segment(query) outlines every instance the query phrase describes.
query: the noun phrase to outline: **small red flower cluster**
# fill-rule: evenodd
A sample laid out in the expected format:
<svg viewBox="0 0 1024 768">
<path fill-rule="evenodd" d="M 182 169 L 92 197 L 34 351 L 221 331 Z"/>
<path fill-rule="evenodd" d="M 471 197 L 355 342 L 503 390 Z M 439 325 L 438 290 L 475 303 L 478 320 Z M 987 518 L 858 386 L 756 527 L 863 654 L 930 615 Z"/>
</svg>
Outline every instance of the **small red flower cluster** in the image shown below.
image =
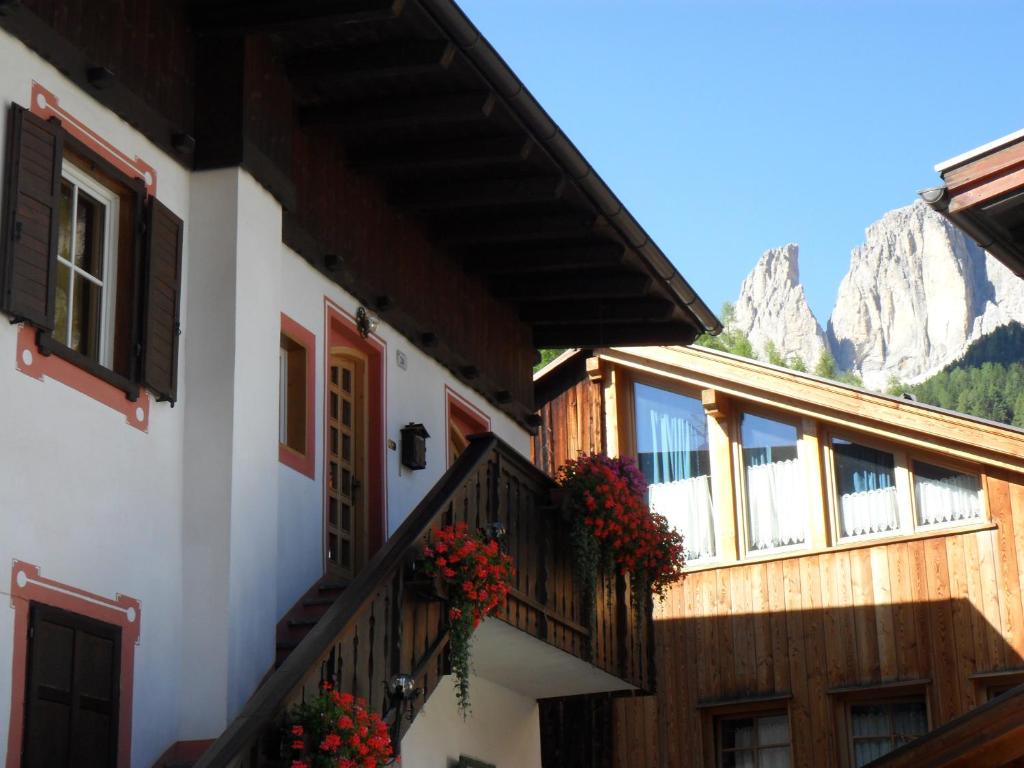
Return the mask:
<svg viewBox="0 0 1024 768">
<path fill-rule="evenodd" d="M 324 682 L 318 696 L 293 708 L 291 715 L 292 724 L 289 729 L 290 747 L 294 754 L 290 768 L 382 768 L 392 762 L 394 751 L 387 725 L 376 712 L 368 711 L 366 701 L 351 694 L 335 692 L 329 682 Z"/>
<path fill-rule="evenodd" d="M 662 516 L 651 513 L 645 501 L 647 485 L 635 464 L 628 458 L 614 459 L 602 454 L 588 454 L 568 462 L 559 469 L 558 482 L 568 495 L 571 506 L 583 515 L 583 521 L 600 547 L 622 571 L 633 573 L 643 572 L 651 581 L 653 591 L 662 595 L 666 587 L 681 578 L 684 563 L 682 537 L 670 527 Z"/>
<path fill-rule="evenodd" d="M 425 573 L 432 577 L 438 577 L 448 586 L 450 662 L 456 681 L 456 694 L 459 708 L 464 717 L 469 711 L 470 638 L 479 623 L 506 601 L 514 571 L 511 557 L 501 552 L 498 542 L 493 540 L 486 542 L 470 533 L 466 523 L 457 523 L 434 532 L 432 542 L 423 548 L 422 553 Z"/>
<path fill-rule="evenodd" d="M 423 547 L 425 571 L 430 576 L 438 576 L 449 585 L 449 619 L 453 621 L 472 620 L 472 628 L 476 628 L 482 619 L 490 615 L 506 601 L 514 570 L 511 557 L 501 552 L 497 541 L 484 542 L 478 537 L 469 533 L 468 526 L 462 522 L 442 528 L 434 533 L 433 545 Z"/>
</svg>

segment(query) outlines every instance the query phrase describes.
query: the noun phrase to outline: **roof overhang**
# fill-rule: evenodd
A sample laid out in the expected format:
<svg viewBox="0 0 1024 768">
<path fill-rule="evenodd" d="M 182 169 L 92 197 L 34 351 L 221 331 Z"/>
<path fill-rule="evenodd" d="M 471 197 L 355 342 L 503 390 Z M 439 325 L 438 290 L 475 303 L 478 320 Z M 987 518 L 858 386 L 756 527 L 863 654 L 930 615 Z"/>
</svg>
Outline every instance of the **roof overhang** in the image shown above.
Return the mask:
<svg viewBox="0 0 1024 768">
<path fill-rule="evenodd" d="M 296 96 L 296 123 L 301 130 L 339 132 L 350 164 L 379 181 L 393 206 L 426 224 L 433 237 L 461 262 L 465 270 L 486 280 L 494 297 L 514 304 L 538 347 L 608 344 L 690 343 L 699 333 L 720 331 L 720 323 L 671 262 L 461 10 L 450 0 L 297 0 L 286 4 L 275 1 L 209 0 L 190 4 L 193 22 L 202 35 L 258 35 L 270 40 Z"/>
<path fill-rule="evenodd" d="M 923 200 L 959 227 L 1019 276 L 1024 277 L 1024 129 L 935 166 L 945 185 L 919 193 Z"/>
</svg>

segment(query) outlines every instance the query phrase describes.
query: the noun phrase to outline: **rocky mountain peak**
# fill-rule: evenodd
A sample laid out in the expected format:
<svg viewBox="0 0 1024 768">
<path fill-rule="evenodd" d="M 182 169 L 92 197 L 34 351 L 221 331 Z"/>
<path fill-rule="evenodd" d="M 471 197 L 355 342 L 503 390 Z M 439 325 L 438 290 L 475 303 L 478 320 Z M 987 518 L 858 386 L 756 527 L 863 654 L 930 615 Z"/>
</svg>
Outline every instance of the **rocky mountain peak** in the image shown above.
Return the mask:
<svg viewBox="0 0 1024 768">
<path fill-rule="evenodd" d="M 813 366 L 827 345 L 825 334 L 810 309 L 802 286 L 799 281 L 799 246 L 791 243 L 781 247 L 770 249 L 764 253 L 743 283 L 735 307 L 734 326 L 746 332 L 758 354 L 764 358 L 766 345 L 771 342 L 784 359 L 800 358 L 809 366 Z"/>
</svg>

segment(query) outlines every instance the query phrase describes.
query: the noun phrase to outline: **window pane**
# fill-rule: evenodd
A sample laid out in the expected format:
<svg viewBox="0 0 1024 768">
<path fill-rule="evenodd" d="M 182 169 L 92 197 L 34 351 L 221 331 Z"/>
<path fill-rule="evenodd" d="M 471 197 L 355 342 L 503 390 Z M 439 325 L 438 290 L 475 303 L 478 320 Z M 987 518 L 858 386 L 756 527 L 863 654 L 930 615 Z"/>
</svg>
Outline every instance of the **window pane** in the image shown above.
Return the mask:
<svg viewBox="0 0 1024 768">
<path fill-rule="evenodd" d="M 798 431 L 794 425 L 744 413 L 741 418 L 741 437 L 746 487 L 746 497 L 748 520 L 748 547 L 752 550 L 764 550 L 803 543 L 806 539 L 806 513 L 804 490 L 805 482 L 798 456 Z"/>
<path fill-rule="evenodd" d="M 754 743 L 754 720 L 750 718 L 734 718 L 721 721 L 722 745 L 723 749 L 732 749 L 742 747 L 752 747 Z"/>
<path fill-rule="evenodd" d="M 79 188 L 76 211 L 75 240 L 75 264 L 98 279 L 103 280 L 103 251 L 105 206 Z"/>
<path fill-rule="evenodd" d="M 898 744 L 905 743 L 927 733 L 927 714 L 924 702 L 920 701 L 895 703 L 892 707 L 893 730 Z"/>
<path fill-rule="evenodd" d="M 754 756 L 754 752 L 749 750 L 745 750 L 734 752 L 726 752 L 721 755 L 721 765 L 725 768 L 755 768 Z"/>
<path fill-rule="evenodd" d="M 781 747 L 774 747 L 760 750 L 758 753 L 757 768 L 790 768 L 791 764 L 791 753 L 789 745 Z"/>
<path fill-rule="evenodd" d="M 898 498 L 895 482 L 895 464 L 893 454 L 834 437 L 831 442 L 834 462 L 836 491 L 838 495 L 841 530 L 841 536 L 853 536 L 899 530 Z"/>
<path fill-rule="evenodd" d="M 55 328 L 53 332 L 54 339 L 65 345 L 70 347 L 68 335 L 68 320 L 71 274 L 71 269 L 58 260 L 56 288 L 55 315 Z"/>
<path fill-rule="evenodd" d="M 62 180 L 61 189 L 61 196 L 59 208 L 58 233 L 58 255 L 61 259 L 70 262 L 71 258 L 72 223 L 73 188 L 69 182 Z"/>
<path fill-rule="evenodd" d="M 99 351 L 102 301 L 102 288 L 77 272 L 73 278 L 74 282 L 71 312 L 71 339 L 69 347 L 95 360 L 99 360 Z"/>
<path fill-rule="evenodd" d="M 890 726 L 888 713 L 884 707 L 873 705 L 854 705 L 851 709 L 853 737 L 888 736 Z"/>
<path fill-rule="evenodd" d="M 978 476 L 969 474 L 919 461 L 913 461 L 917 522 L 921 525 L 952 523 L 982 518 L 981 484 Z"/>
<path fill-rule="evenodd" d="M 785 714 L 776 716 L 764 717 L 757 719 L 757 741 L 759 746 L 780 745 L 789 743 L 789 735 L 788 718 Z"/>
<path fill-rule="evenodd" d="M 884 739 L 879 739 L 859 740 L 855 741 L 853 746 L 854 754 L 854 763 L 857 768 L 865 765 L 893 750 L 892 742 L 887 738 Z"/>
<path fill-rule="evenodd" d="M 637 449 L 639 467 L 650 484 L 649 503 L 652 511 L 664 516 L 672 526 L 683 534 L 687 560 L 693 560 L 715 556 L 715 525 L 710 479 L 707 419 L 700 400 L 640 384 L 635 386 Z"/>
</svg>

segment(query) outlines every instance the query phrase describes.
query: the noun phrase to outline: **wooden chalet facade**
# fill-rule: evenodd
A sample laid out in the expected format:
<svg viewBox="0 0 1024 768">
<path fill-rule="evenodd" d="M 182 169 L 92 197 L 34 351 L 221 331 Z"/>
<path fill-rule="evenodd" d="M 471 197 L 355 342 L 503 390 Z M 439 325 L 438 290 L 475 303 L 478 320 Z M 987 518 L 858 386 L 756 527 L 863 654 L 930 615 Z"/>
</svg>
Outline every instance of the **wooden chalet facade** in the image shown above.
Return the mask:
<svg viewBox="0 0 1024 768">
<path fill-rule="evenodd" d="M 1024 753 L 1020 730 L 1024 667 L 1024 431 L 701 348 L 614 348 L 569 352 L 537 374 L 535 383 L 542 424 L 533 444 L 534 462 L 549 473 L 582 450 L 635 456 L 651 485 L 650 504 L 686 535 L 687 575 L 654 610 L 657 695 L 587 698 L 576 706 L 580 731 L 604 717 L 608 733 L 590 730 L 580 741 L 605 743 L 608 758 L 593 765 L 652 768 L 692 766 L 991 766 L 1018 765 Z"/>
<path fill-rule="evenodd" d="M 12 564 L 0 616 L 0 753 L 6 766 L 258 766 L 282 763 L 281 716 L 326 679 L 386 714 L 408 767 L 449 765 L 463 758 L 498 767 L 585 764 L 562 758 L 574 696 L 655 688 L 650 605 L 633 605 L 628 582 L 606 574 L 595 607 L 583 606 L 566 555 L 564 523 L 549 504 L 550 478 L 525 459 L 537 422 L 531 369 L 539 346 L 684 343 L 720 325 L 669 261 L 452 0 L 0 0 L 0 96 L 4 106 L 0 241 L 0 376 L 0 561 Z M 508 605 L 475 635 L 474 715 L 464 723 L 456 713 L 444 612 L 409 569 L 430 531 L 455 522 L 500 532 L 518 570 Z M 401 673 L 413 677 L 418 698 L 400 708 L 383 685 Z"/>
</svg>

